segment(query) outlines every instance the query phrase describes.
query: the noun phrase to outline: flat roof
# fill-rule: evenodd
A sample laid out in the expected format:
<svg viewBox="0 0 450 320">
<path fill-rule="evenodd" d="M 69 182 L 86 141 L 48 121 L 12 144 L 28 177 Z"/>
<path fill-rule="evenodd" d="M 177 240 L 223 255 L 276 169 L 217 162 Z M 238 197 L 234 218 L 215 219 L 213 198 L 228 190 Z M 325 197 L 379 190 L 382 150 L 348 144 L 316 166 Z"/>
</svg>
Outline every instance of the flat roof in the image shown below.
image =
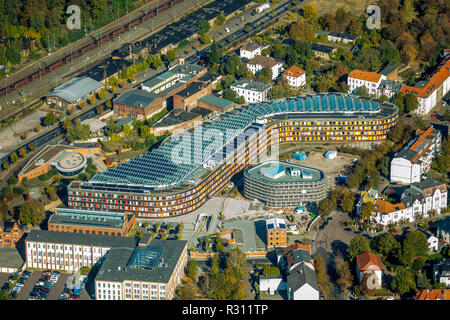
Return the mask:
<svg viewBox="0 0 450 320">
<path fill-rule="evenodd" d="M 224 109 L 229 106 L 233 104 L 233 101 L 232 101 L 222 98 L 212 95 L 208 94 L 198 99 L 198 100 L 217 107 Z"/>
<path fill-rule="evenodd" d="M 117 98 L 115 99 L 114 103 L 141 109 L 145 109 L 149 105 L 157 98 L 163 97 L 163 95 L 148 92 L 145 90 L 135 89 L 126 92 L 122 94 Z"/>
<path fill-rule="evenodd" d="M 64 169 L 73 169 L 81 165 L 83 162 L 85 158 L 83 155 L 78 152 L 65 152 L 60 158 L 56 160 L 59 167 L 63 168 Z"/>
<path fill-rule="evenodd" d="M 24 263 L 25 262 L 18 250 L 14 247 L 0 247 L 0 267 L 17 268 L 21 267 Z"/>
<path fill-rule="evenodd" d="M 128 264 L 136 261 L 131 259 L 136 253 L 136 251 L 143 251 L 142 247 L 130 248 L 112 248 L 108 253 L 96 277 L 96 281 L 106 281 L 121 282 L 127 280 L 166 283 L 168 282 L 187 244 L 187 241 L 181 240 L 164 240 L 154 239 L 149 244 L 153 247 L 161 248 L 162 251 L 156 262 L 151 260 L 153 268 L 149 268 L 143 264 L 141 268 L 138 263 Z"/>
<path fill-rule="evenodd" d="M 257 165 L 247 170 L 248 174 L 253 177 L 267 182 L 276 183 L 305 182 L 311 182 L 318 181 L 324 178 L 324 174 L 321 170 L 303 166 L 290 163 L 273 160 L 274 161 L 267 161 Z M 283 166 L 286 173 L 282 176 L 276 179 L 274 179 L 265 175 L 265 172 L 274 168 L 278 168 Z M 302 175 L 291 176 L 289 171 L 293 169 L 300 170 L 302 171 Z M 312 179 L 303 179 L 303 173 L 306 171 L 312 175 Z"/>
</svg>

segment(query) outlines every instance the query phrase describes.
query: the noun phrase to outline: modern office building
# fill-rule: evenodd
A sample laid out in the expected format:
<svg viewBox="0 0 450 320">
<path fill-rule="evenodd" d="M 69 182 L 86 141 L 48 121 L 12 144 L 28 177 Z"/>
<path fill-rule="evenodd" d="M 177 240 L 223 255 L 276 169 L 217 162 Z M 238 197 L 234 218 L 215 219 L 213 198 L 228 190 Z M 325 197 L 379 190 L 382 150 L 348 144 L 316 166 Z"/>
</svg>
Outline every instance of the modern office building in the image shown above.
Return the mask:
<svg viewBox="0 0 450 320">
<path fill-rule="evenodd" d="M 187 241 L 177 240 L 162 240 L 153 239 L 148 245 L 138 246 L 134 248 L 112 248 L 105 259 L 95 279 L 95 284 L 96 300 L 172 300 L 177 286 L 181 281 L 188 260 L 187 245 Z"/>
<path fill-rule="evenodd" d="M 284 162 L 274 161 L 268 161 L 257 165 L 244 171 L 244 196 L 251 200 L 257 200 L 261 201 L 270 207 L 279 208 L 295 207 L 304 202 L 316 202 L 326 197 L 327 184 L 324 173 L 320 170 Z"/>
<path fill-rule="evenodd" d="M 326 93 L 274 100 L 266 103 L 239 106 L 203 123 L 194 130 L 175 135 L 147 153 L 96 175 L 88 181 L 73 181 L 68 188 L 68 206 L 79 209 L 108 211 L 131 212 L 138 218 L 152 218 L 176 216 L 191 212 L 199 207 L 230 181 L 233 176 L 266 154 L 267 150 L 279 143 L 289 142 L 314 143 L 340 143 L 361 142 L 376 143 L 384 140 L 391 129 L 397 122 L 399 108 L 388 102 L 337 93 Z"/>
</svg>

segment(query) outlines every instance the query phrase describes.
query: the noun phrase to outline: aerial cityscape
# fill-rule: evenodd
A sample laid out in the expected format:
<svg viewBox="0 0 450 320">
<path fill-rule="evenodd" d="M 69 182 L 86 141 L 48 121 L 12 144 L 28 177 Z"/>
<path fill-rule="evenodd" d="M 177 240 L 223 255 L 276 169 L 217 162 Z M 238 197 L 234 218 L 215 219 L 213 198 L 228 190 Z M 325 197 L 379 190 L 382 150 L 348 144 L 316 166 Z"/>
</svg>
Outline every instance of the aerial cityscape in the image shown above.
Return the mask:
<svg viewBox="0 0 450 320">
<path fill-rule="evenodd" d="M 271 300 L 450 300 L 450 152 L 449 143 L 450 97 L 450 1 L 439 0 L 111 0 L 0 0 L 0 300 L 187 300 L 180 315 L 261 314 L 270 309 Z M 224 310 L 192 304 L 193 300 L 255 301 L 249 305 L 228 305 Z"/>
</svg>

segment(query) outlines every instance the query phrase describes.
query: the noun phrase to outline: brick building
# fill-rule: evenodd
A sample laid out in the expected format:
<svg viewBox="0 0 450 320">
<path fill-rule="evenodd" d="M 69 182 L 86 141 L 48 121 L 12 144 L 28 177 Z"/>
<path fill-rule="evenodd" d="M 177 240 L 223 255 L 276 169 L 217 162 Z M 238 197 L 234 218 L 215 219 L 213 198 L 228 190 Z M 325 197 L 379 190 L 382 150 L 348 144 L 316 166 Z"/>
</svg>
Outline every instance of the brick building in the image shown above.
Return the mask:
<svg viewBox="0 0 450 320">
<path fill-rule="evenodd" d="M 279 247 L 287 246 L 287 234 L 286 223 L 284 219 L 276 218 L 273 218 L 266 220 L 267 240 L 267 246 L 270 247 L 276 246 Z"/>
<path fill-rule="evenodd" d="M 135 90 L 131 90 L 124 93 L 114 100 L 114 113 L 126 117 L 134 117 L 138 119 L 138 120 L 150 117 L 159 112 L 166 107 L 166 101 L 164 95 L 161 94 L 151 93 L 144 90 L 136 89 Z"/>
<path fill-rule="evenodd" d="M 212 94 L 212 87 L 209 83 L 205 83 L 197 81 L 187 86 L 186 88 L 180 91 L 173 96 L 173 107 L 183 109 L 186 111 L 190 111 L 192 109 L 197 106 L 197 101 L 202 97 L 208 94 Z"/>
<path fill-rule="evenodd" d="M 0 220 L 0 246 L 15 246 L 19 241 L 22 237 L 25 231 L 26 226 L 20 223 L 20 220 L 14 221 L 6 221 Z"/>
</svg>

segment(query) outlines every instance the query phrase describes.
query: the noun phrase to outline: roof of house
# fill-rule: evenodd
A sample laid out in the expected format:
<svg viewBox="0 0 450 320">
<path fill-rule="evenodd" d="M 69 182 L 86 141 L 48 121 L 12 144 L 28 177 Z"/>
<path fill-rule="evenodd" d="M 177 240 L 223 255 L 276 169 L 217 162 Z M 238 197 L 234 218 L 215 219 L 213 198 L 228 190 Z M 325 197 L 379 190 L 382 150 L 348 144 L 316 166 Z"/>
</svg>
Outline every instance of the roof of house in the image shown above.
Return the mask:
<svg viewBox="0 0 450 320">
<path fill-rule="evenodd" d="M 381 263 L 379 257 L 371 252 L 367 251 L 360 254 L 356 257 L 356 262 L 358 267 L 360 271 L 366 271 L 371 265 L 375 265 L 382 269 Z"/>
<path fill-rule="evenodd" d="M 136 244 L 134 238 L 130 237 L 108 236 L 103 235 L 87 234 L 82 234 L 66 232 L 60 232 L 43 230 L 39 230 L 33 229 L 28 234 L 25 241 L 37 242 L 54 243 L 81 245 L 101 247 L 123 247 L 134 248 Z"/>
<path fill-rule="evenodd" d="M 16 268 L 20 268 L 24 263 L 24 259 L 17 249 L 16 247 L 0 247 L 0 267 Z"/>
<path fill-rule="evenodd" d="M 344 32 L 342 33 L 329 32 L 328 35 L 332 36 L 346 39 L 353 40 L 359 37 L 358 35 L 354 35 L 347 33 Z"/>
<path fill-rule="evenodd" d="M 307 72 L 301 69 L 295 65 L 293 65 L 283 73 L 283 76 L 287 76 L 294 77 L 296 78 L 301 76 Z"/>
<path fill-rule="evenodd" d="M 243 79 L 241 80 L 237 80 L 230 86 L 238 88 L 252 91 L 263 92 L 271 88 L 271 85 L 265 83 L 257 80 L 249 79 Z"/>
<path fill-rule="evenodd" d="M 409 160 L 413 164 L 418 163 L 421 159 L 424 154 L 428 151 L 432 151 L 432 147 L 440 136 L 440 131 L 433 128 L 433 126 L 429 126 L 426 130 L 416 130 L 416 137 L 412 140 L 401 150 L 394 155 L 394 157 L 399 158 L 403 158 Z"/>
<path fill-rule="evenodd" d="M 425 197 L 433 196 L 436 190 L 440 190 L 441 194 L 447 192 L 447 188 L 445 183 L 439 181 L 432 178 L 428 178 L 420 182 L 417 182 L 413 184 L 422 190 L 423 190 Z"/>
<path fill-rule="evenodd" d="M 373 82 L 378 83 L 382 75 L 378 73 L 371 72 L 362 70 L 355 70 L 351 71 L 348 77 L 365 81 Z"/>
<path fill-rule="evenodd" d="M 286 230 L 286 223 L 284 219 L 278 218 L 271 218 L 266 220 L 266 229 L 268 230 L 279 229 Z"/>
<path fill-rule="evenodd" d="M 133 260 L 133 256 L 144 251 L 149 247 L 125 248 L 112 248 L 109 252 L 100 269 L 96 277 L 96 281 L 112 281 L 121 282 L 125 280 L 143 281 L 164 283 L 168 282 L 187 244 L 187 241 L 181 240 L 163 240 L 153 239 L 150 243 L 151 248 L 158 249 L 160 255 L 156 256 L 151 265 L 146 263 L 149 259 L 141 259 Z"/>
<path fill-rule="evenodd" d="M 311 47 L 312 51 L 316 51 L 326 53 L 328 54 L 332 52 L 332 51 L 336 49 L 337 48 L 333 47 L 314 43 L 310 45 L 312 46 Z"/>
<path fill-rule="evenodd" d="M 396 204 L 392 204 L 382 199 L 377 199 L 374 204 L 375 206 L 375 211 L 383 214 L 390 213 L 405 209 L 405 205 L 401 202 Z"/>
<path fill-rule="evenodd" d="M 283 248 L 283 255 L 285 255 L 294 250 L 301 249 L 305 250 L 309 253 L 307 254 L 311 254 L 311 246 L 309 245 L 305 245 L 300 243 L 296 241 L 297 242 L 295 242 L 287 247 Z"/>
<path fill-rule="evenodd" d="M 49 93 L 45 96 L 55 96 L 60 98 L 69 103 L 73 103 L 80 99 L 84 98 L 88 94 L 102 87 L 104 85 L 100 82 L 95 80 L 88 77 L 74 77 L 68 81 L 56 87 Z"/>
<path fill-rule="evenodd" d="M 290 271 L 289 275 L 287 277 L 287 281 L 289 288 L 293 290 L 294 292 L 301 288 L 306 284 L 309 284 L 313 288 L 319 292 L 319 287 L 315 271 L 308 266 L 304 263 L 300 263 L 300 264 Z"/>
<path fill-rule="evenodd" d="M 96 132 L 103 128 L 107 126 L 108 125 L 104 122 L 98 119 L 94 118 L 89 118 L 84 120 L 80 123 L 89 125 L 91 132 Z"/>
<path fill-rule="evenodd" d="M 174 78 L 176 77 L 176 73 L 170 71 L 166 71 L 158 75 L 143 82 L 143 86 L 145 86 L 151 88 L 152 88 L 169 79 L 173 77 Z"/>
<path fill-rule="evenodd" d="M 176 95 L 185 98 L 189 97 L 201 91 L 206 86 L 205 84 L 201 82 L 195 81 L 188 85 L 187 87 L 180 91 L 175 94 Z"/>
<path fill-rule="evenodd" d="M 245 44 L 245 45 L 241 47 L 241 50 L 251 51 L 252 52 L 258 49 L 258 48 L 262 48 L 260 47 L 262 46 L 254 42 L 251 41 Z"/>
<path fill-rule="evenodd" d="M 400 67 L 393 65 L 388 65 L 380 71 L 381 74 L 385 76 L 387 76 L 392 73 Z"/>
<path fill-rule="evenodd" d="M 208 104 L 224 109 L 233 104 L 235 102 L 222 98 L 212 95 L 208 94 L 199 99 L 199 101 L 201 101 Z"/>
<path fill-rule="evenodd" d="M 450 217 L 446 217 L 445 219 L 440 219 L 436 224 L 436 228 L 437 226 L 438 230 L 441 230 L 447 233 L 450 233 Z"/>
<path fill-rule="evenodd" d="M 97 81 L 102 81 L 107 78 L 121 71 L 125 67 L 133 66 L 133 62 L 125 59 L 118 59 L 108 58 L 99 65 L 96 66 L 80 75 L 83 76 L 87 76 Z"/>
<path fill-rule="evenodd" d="M 117 98 L 115 99 L 114 103 L 115 103 L 135 108 L 144 109 L 154 101 L 155 99 L 163 97 L 163 95 L 152 93 L 146 92 L 148 91 L 138 89 L 134 89 L 126 92 L 122 94 Z"/>
<path fill-rule="evenodd" d="M 444 300 L 443 291 L 444 290 L 438 289 L 429 290 L 425 289 L 422 289 L 421 291 L 417 293 L 414 299 L 417 300 Z"/>
<path fill-rule="evenodd" d="M 26 225 L 19 223 L 17 222 L 19 221 L 7 221 L 0 219 L 0 229 L 1 227 L 3 228 L 3 232 L 8 233 L 10 232 L 15 225 L 17 225 L 19 228 L 20 229 L 24 230 L 26 227 Z"/>
<path fill-rule="evenodd" d="M 269 57 L 260 55 L 256 55 L 256 56 L 248 61 L 247 64 L 251 64 L 260 65 L 264 67 L 271 68 L 279 64 L 281 64 L 280 63 L 273 59 Z"/>
<path fill-rule="evenodd" d="M 185 74 L 194 75 L 201 72 L 205 70 L 206 68 L 196 64 L 188 64 L 184 63 L 186 64 L 177 64 L 168 70 L 174 73 Z"/>
<path fill-rule="evenodd" d="M 126 117 L 122 118 L 118 120 L 117 119 L 116 126 L 121 127 L 126 124 L 127 125 L 132 125 L 133 121 L 134 123 L 135 118 L 133 117 Z"/>
<path fill-rule="evenodd" d="M 423 87 L 418 87 L 417 82 L 415 86 L 402 85 L 401 91 L 403 94 L 414 93 L 419 98 L 426 98 L 432 94 L 450 75 L 450 59 L 448 58 L 440 63 L 436 70 L 433 73 Z"/>
</svg>

